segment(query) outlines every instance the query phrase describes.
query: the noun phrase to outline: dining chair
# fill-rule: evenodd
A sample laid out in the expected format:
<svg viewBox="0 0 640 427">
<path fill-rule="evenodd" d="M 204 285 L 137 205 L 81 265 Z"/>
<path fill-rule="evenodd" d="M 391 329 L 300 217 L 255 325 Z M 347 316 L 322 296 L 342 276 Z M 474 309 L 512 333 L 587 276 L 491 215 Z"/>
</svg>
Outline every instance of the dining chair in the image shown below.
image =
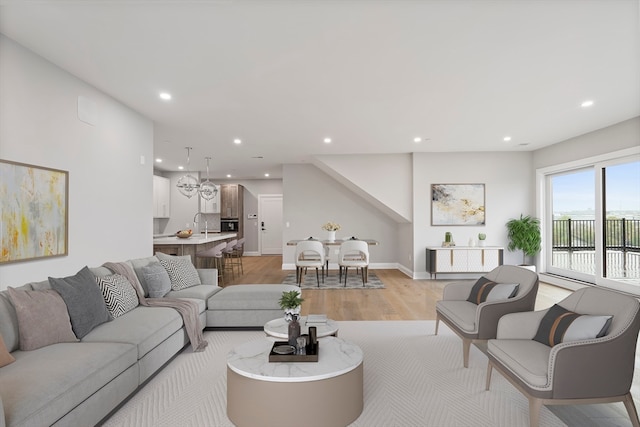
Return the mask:
<svg viewBox="0 0 640 427">
<path fill-rule="evenodd" d="M 339 273 L 339 281 L 342 281 L 342 274 L 344 269 L 344 285 L 346 288 L 348 268 L 353 267 L 361 269 L 362 282 L 364 287 L 368 280 L 369 251 L 367 242 L 359 240 L 347 240 L 341 243 L 338 257 Z"/>
<path fill-rule="evenodd" d="M 304 240 L 296 243 L 296 252 L 295 256 L 296 270 L 296 281 L 299 286 L 308 267 L 315 268 L 318 286 L 320 285 L 320 280 L 318 272 L 319 267 L 322 271 L 322 280 L 324 284 L 325 252 L 322 242 L 315 240 Z"/>
</svg>

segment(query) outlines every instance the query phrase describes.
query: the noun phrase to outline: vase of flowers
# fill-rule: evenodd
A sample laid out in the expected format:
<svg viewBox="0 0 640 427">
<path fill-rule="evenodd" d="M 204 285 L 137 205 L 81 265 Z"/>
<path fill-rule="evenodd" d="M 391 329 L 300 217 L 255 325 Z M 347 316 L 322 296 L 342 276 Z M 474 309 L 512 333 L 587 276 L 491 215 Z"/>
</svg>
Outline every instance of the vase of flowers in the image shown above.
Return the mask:
<svg viewBox="0 0 640 427">
<path fill-rule="evenodd" d="M 336 237 L 336 231 L 340 230 L 341 228 L 342 227 L 338 224 L 334 222 L 326 222 L 322 227 L 322 229 L 328 232 L 328 240 L 331 241 L 335 241 Z"/>
</svg>

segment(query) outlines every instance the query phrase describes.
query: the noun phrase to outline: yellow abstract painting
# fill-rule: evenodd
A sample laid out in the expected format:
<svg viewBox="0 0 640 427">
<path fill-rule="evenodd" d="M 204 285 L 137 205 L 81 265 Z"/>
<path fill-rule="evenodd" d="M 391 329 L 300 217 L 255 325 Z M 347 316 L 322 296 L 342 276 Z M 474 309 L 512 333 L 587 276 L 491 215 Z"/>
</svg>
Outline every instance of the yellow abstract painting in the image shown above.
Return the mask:
<svg viewBox="0 0 640 427">
<path fill-rule="evenodd" d="M 60 170 L 8 161 L 0 159 L 0 238 L 2 245 L 0 255 L 0 263 L 5 263 L 57 256 L 68 255 L 68 172 Z"/>
</svg>

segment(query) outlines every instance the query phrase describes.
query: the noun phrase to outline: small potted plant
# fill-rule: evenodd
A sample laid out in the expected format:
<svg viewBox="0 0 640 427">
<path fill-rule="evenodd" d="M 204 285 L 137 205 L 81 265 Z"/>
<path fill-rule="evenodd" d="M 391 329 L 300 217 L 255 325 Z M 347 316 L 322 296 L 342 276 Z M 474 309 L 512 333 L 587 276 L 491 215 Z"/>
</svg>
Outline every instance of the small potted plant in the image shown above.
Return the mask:
<svg viewBox="0 0 640 427">
<path fill-rule="evenodd" d="M 285 314 L 285 320 L 289 322 L 294 318 L 294 316 L 298 317 L 301 309 L 301 305 L 304 300 L 298 290 L 293 290 L 291 291 L 283 291 L 279 301 L 279 305 L 283 310 Z"/>
<path fill-rule="evenodd" d="M 529 216 L 524 216 L 521 214 L 519 219 L 512 219 L 507 222 L 506 226 L 508 230 L 508 236 L 509 242 L 507 247 L 509 251 L 521 250 L 523 254 L 523 260 L 520 266 L 526 268 L 535 270 L 535 266 L 526 263 L 526 256 L 533 257 L 539 253 L 541 249 L 541 238 L 540 223 L 539 219 Z"/>
<path fill-rule="evenodd" d="M 341 228 L 340 224 L 333 222 L 328 222 L 324 224 L 323 224 L 321 228 L 326 231 L 328 232 L 328 240 L 331 241 L 335 241 L 336 230 L 338 232 Z"/>
<path fill-rule="evenodd" d="M 479 246 L 483 246 L 485 245 L 486 235 L 485 233 L 479 233 L 478 236 L 478 244 Z"/>
</svg>

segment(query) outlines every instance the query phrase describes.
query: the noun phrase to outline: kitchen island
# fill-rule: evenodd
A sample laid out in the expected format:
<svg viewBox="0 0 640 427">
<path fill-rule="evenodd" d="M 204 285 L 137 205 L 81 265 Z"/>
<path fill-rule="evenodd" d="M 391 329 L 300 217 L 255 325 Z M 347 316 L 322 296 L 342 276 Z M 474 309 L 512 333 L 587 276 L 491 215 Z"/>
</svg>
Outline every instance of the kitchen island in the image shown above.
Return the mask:
<svg viewBox="0 0 640 427">
<path fill-rule="evenodd" d="M 153 243 L 153 253 L 160 252 L 171 255 L 190 255 L 193 264 L 199 268 L 204 266 L 203 260 L 198 260 L 194 254 L 211 248 L 223 241 L 228 241 L 237 238 L 237 233 L 229 232 L 223 232 L 219 233 L 215 233 L 209 233 L 205 236 L 204 234 L 199 235 L 195 234 L 189 238 L 179 238 L 175 236 L 167 237 L 154 238 Z"/>
</svg>

